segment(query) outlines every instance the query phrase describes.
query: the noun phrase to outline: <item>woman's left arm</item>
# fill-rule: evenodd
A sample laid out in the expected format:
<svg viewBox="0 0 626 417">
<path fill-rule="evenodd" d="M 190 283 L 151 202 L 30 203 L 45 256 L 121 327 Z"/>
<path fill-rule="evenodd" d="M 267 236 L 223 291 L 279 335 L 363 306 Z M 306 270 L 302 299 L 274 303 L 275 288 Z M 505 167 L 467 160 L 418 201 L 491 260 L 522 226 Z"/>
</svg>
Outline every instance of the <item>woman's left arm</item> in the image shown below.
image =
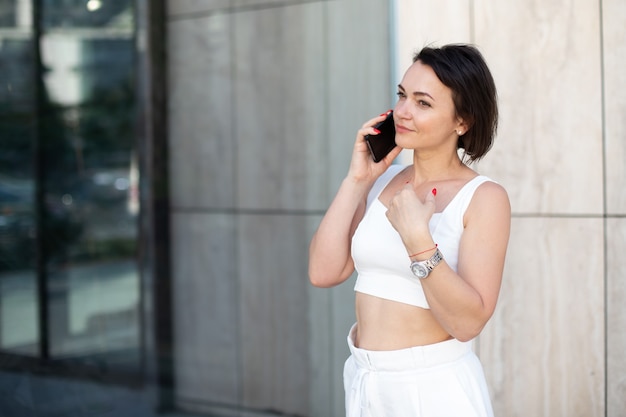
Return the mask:
<svg viewBox="0 0 626 417">
<path fill-rule="evenodd" d="M 500 289 L 510 230 L 511 209 L 507 193 L 501 185 L 491 182 L 486 182 L 477 189 L 464 216 L 464 230 L 461 238 L 456 273 L 443 259 L 421 283 L 432 313 L 443 328 L 452 336 L 462 341 L 470 340 L 477 336 L 494 312 Z M 435 244 L 429 231 L 428 223 L 435 209 L 435 196 L 429 193 L 425 200 L 421 201 L 414 192 L 412 186 L 407 185 L 392 199 L 387 215 L 388 219 L 401 236 L 408 253 L 420 253 L 425 248 L 432 248 Z M 429 252 L 414 260 L 423 260 L 433 254 Z"/>
<path fill-rule="evenodd" d="M 499 295 L 510 231 L 511 208 L 508 196 L 504 188 L 494 182 L 487 182 L 480 186 L 476 191 L 464 217 L 464 230 L 460 242 L 457 273 L 444 262 L 437 266 L 426 279 L 421 282 L 432 312 L 437 320 L 450 335 L 462 341 L 470 340 L 477 336 L 493 314 Z"/>
</svg>

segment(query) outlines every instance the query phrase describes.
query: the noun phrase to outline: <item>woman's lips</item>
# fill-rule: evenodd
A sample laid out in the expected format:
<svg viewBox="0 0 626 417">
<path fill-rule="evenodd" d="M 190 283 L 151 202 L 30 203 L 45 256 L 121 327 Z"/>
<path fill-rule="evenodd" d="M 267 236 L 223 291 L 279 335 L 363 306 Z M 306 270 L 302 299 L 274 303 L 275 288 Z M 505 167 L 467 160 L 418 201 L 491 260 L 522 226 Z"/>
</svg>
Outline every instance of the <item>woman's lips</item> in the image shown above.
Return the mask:
<svg viewBox="0 0 626 417">
<path fill-rule="evenodd" d="M 395 125 L 396 133 L 404 133 L 409 132 L 412 130 L 400 125 Z"/>
</svg>

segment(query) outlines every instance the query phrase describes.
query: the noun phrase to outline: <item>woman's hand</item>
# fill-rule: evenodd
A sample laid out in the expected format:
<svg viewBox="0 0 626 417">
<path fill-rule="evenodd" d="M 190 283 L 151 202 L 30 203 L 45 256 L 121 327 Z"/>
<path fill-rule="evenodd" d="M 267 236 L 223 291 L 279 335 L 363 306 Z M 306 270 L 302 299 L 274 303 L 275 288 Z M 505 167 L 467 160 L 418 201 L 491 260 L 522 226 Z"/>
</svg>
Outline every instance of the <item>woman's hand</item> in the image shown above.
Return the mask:
<svg viewBox="0 0 626 417">
<path fill-rule="evenodd" d="M 407 184 L 391 199 L 386 215 L 391 224 L 399 233 L 408 251 L 412 253 L 417 252 L 432 244 L 432 237 L 429 230 L 429 223 L 431 218 L 435 211 L 435 189 L 427 193 L 423 201 L 418 197 L 411 184 Z"/>
<path fill-rule="evenodd" d="M 378 163 L 374 162 L 364 138 L 367 134 L 375 136 L 379 133 L 373 126 L 386 118 L 390 111 L 389 111 L 368 121 L 358 130 L 354 146 L 349 170 L 348 177 L 357 182 L 365 181 L 366 182 L 372 182 L 387 170 L 387 169 L 402 150 L 403 149 L 397 146 L 382 160 Z"/>
</svg>

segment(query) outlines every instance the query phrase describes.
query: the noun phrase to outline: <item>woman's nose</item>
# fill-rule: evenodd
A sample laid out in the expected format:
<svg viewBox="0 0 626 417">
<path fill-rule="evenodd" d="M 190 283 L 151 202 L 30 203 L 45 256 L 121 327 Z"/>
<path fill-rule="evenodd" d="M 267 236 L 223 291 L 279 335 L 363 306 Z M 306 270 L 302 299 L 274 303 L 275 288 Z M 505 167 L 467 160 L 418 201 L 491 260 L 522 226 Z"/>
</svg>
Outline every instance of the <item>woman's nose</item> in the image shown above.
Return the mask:
<svg viewBox="0 0 626 417">
<path fill-rule="evenodd" d="M 403 101 L 398 101 L 394 107 L 393 111 L 395 115 L 399 118 L 406 118 L 407 116 L 407 110 L 405 106 Z"/>
</svg>

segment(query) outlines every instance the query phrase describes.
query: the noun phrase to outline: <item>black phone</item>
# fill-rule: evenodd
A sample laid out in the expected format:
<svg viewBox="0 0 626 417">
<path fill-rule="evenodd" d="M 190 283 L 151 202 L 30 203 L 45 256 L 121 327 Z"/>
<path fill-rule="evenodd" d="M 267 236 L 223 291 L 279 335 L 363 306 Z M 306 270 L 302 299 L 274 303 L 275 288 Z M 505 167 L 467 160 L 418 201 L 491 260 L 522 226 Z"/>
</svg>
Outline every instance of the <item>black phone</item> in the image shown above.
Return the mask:
<svg viewBox="0 0 626 417">
<path fill-rule="evenodd" d="M 364 138 L 369 148 L 371 154 L 374 161 L 378 162 L 384 158 L 396 145 L 395 138 L 395 128 L 393 116 L 393 112 L 390 112 L 386 119 L 373 126 L 381 132 L 377 135 L 366 135 Z"/>
</svg>

